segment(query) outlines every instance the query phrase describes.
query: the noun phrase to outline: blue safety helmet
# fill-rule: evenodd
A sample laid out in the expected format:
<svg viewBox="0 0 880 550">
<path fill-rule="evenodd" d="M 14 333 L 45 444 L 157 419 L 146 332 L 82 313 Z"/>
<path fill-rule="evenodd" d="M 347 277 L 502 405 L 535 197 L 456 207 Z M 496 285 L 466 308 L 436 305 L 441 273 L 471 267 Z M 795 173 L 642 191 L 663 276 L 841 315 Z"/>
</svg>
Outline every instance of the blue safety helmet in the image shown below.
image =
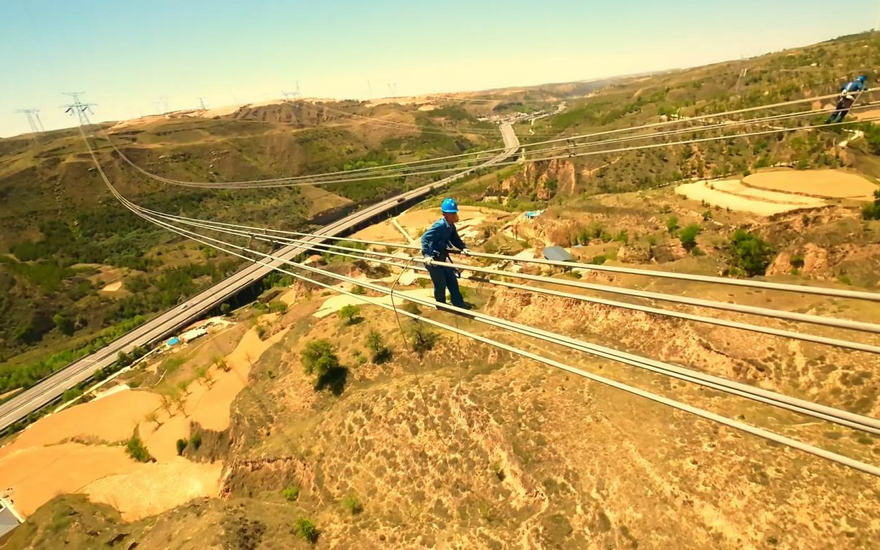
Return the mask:
<svg viewBox="0 0 880 550">
<path fill-rule="evenodd" d="M 864 75 L 860 75 L 858 78 L 859 81 L 864 84 L 866 80 L 866 76 Z"/>
<path fill-rule="evenodd" d="M 458 213 L 458 208 L 457 204 L 455 200 L 451 198 L 447 198 L 442 201 L 441 207 L 441 211 L 444 213 Z"/>
</svg>

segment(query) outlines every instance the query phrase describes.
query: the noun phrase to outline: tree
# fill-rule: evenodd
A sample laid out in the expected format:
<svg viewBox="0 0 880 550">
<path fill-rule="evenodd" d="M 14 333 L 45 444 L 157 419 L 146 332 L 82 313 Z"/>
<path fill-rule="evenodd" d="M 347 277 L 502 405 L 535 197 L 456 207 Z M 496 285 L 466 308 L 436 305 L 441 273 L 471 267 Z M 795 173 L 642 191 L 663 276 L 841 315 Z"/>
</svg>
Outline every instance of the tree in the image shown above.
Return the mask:
<svg viewBox="0 0 880 550">
<path fill-rule="evenodd" d="M 701 226 L 695 223 L 691 223 L 682 230 L 680 234 L 680 241 L 682 245 L 688 252 L 692 252 L 696 247 L 696 238 L 702 231 Z"/>
<path fill-rule="evenodd" d="M 126 444 L 126 452 L 130 457 L 139 462 L 155 462 L 155 460 L 149 453 L 139 436 L 136 429 L 135 432 Z"/>
<path fill-rule="evenodd" d="M 338 314 L 341 319 L 347 319 L 346 324 L 350 325 L 354 324 L 355 320 L 360 313 L 360 308 L 357 306 L 349 304 L 344 306 L 339 310 Z"/>
<path fill-rule="evenodd" d="M 219 369 L 223 370 L 224 372 L 228 372 L 231 370 L 226 361 L 224 357 L 220 355 L 218 355 L 213 358 L 213 364 Z"/>
<path fill-rule="evenodd" d="M 292 502 L 297 500 L 301 489 L 297 486 L 286 487 L 282 492 L 282 494 L 287 501 Z"/>
<path fill-rule="evenodd" d="M 229 303 L 224 302 L 220 307 L 220 311 L 223 316 L 228 315 L 231 310 L 231 307 Z"/>
<path fill-rule="evenodd" d="M 413 320 L 406 330 L 407 334 L 412 340 L 413 351 L 421 355 L 432 349 L 437 339 L 437 334 L 432 331 L 424 324 L 417 320 Z"/>
<path fill-rule="evenodd" d="M 160 427 L 161 425 L 158 414 L 156 411 L 152 411 L 145 416 L 145 420 L 156 424 L 156 428 Z"/>
<path fill-rule="evenodd" d="M 372 329 L 368 334 L 366 344 L 372 355 L 371 360 L 377 364 L 383 363 L 389 360 L 391 356 L 391 352 L 385 344 L 383 339 L 380 333 Z"/>
<path fill-rule="evenodd" d="M 727 250 L 729 257 L 730 273 L 734 275 L 744 275 L 751 277 L 764 274 L 771 261 L 775 251 L 771 245 L 759 237 L 743 229 L 738 229 L 731 237 L 727 245 Z"/>
<path fill-rule="evenodd" d="M 363 510 L 363 505 L 357 496 L 353 494 L 349 494 L 342 501 L 343 507 L 352 515 L 356 515 L 360 514 Z"/>
<path fill-rule="evenodd" d="M 62 313 L 58 313 L 53 316 L 53 322 L 55 326 L 61 333 L 69 336 L 73 334 L 74 330 L 74 324 L 67 316 Z"/>
<path fill-rule="evenodd" d="M 295 523 L 293 529 L 294 534 L 302 538 L 311 544 L 315 544 L 317 541 L 320 535 L 319 531 L 312 520 L 308 518 L 298 518 Z"/>
<path fill-rule="evenodd" d="M 176 448 L 178 456 L 182 456 L 183 453 L 188 445 L 188 441 L 185 439 L 178 439 L 176 442 Z"/>
<path fill-rule="evenodd" d="M 332 370 L 339 368 L 339 361 L 332 343 L 325 339 L 319 339 L 307 343 L 301 354 L 301 361 L 306 374 L 315 374 L 320 378 Z"/>
<path fill-rule="evenodd" d="M 862 212 L 863 218 L 866 220 L 880 220 L 880 189 L 874 191 L 874 195 L 875 199 L 873 203 L 865 205 Z"/>
<path fill-rule="evenodd" d="M 679 227 L 678 222 L 678 218 L 675 216 L 670 216 L 667 221 L 667 229 L 670 234 L 675 234 Z"/>
</svg>

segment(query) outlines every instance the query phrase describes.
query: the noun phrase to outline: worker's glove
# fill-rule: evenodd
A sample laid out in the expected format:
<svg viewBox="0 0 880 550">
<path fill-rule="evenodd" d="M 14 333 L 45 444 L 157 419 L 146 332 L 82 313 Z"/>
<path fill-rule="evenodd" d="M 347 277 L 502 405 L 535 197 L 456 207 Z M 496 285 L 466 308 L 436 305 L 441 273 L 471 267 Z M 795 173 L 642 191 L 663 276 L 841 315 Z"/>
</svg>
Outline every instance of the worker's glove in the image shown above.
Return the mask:
<svg viewBox="0 0 880 550">
<path fill-rule="evenodd" d="M 464 256 L 469 257 L 471 256 L 471 251 L 468 249 L 462 249 L 461 252 Z"/>
<path fill-rule="evenodd" d="M 423 259 L 424 264 L 427 266 L 429 266 L 433 264 L 434 260 L 432 257 L 428 256 L 424 256 Z"/>
</svg>

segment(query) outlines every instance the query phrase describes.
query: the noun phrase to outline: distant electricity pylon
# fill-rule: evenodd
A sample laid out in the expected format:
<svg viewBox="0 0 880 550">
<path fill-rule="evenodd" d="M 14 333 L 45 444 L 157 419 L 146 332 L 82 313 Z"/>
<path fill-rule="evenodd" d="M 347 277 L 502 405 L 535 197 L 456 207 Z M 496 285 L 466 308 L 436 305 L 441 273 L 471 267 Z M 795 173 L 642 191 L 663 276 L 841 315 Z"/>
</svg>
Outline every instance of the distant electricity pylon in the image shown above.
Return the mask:
<svg viewBox="0 0 880 550">
<path fill-rule="evenodd" d="M 37 134 L 45 131 L 41 121 L 39 117 L 39 109 L 21 109 L 16 112 L 25 114 L 28 121 L 30 127 L 33 133 Z"/>
<path fill-rule="evenodd" d="M 92 124 L 88 117 L 89 112 L 93 114 L 91 107 L 97 105 L 93 103 L 84 103 L 78 98 L 85 92 L 72 92 L 63 94 L 71 97 L 72 103 L 61 107 L 66 109 L 65 112 L 77 117 L 81 126 L 90 127 Z"/>
<path fill-rule="evenodd" d="M 388 83 L 388 87 L 392 97 L 396 97 L 396 89 L 397 83 Z"/>
<path fill-rule="evenodd" d="M 204 98 L 200 97 L 199 99 L 201 112 L 202 111 L 206 111 L 207 109 L 204 102 Z"/>
<path fill-rule="evenodd" d="M 286 92 L 282 90 L 282 94 L 284 95 L 286 101 L 290 101 L 291 98 L 294 98 L 294 100 L 301 95 L 300 92 L 300 88 L 299 81 L 296 81 L 296 86 L 295 91 L 291 92 Z"/>
</svg>

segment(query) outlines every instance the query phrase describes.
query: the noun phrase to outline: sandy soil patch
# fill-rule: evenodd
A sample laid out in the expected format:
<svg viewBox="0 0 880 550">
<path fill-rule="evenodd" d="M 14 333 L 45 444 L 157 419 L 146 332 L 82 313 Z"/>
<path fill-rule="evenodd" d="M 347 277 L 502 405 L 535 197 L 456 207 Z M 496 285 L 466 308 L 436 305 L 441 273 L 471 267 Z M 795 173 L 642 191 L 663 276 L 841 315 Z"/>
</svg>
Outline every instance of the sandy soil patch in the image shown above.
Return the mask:
<svg viewBox="0 0 880 550">
<path fill-rule="evenodd" d="M 0 459 L 0 484 L 4 489 L 11 488 L 11 496 L 18 510 L 26 516 L 32 514 L 38 507 L 58 495 L 77 492 L 83 487 L 100 478 L 110 475 L 134 472 L 142 465 L 130 460 L 122 446 L 107 447 L 69 443 L 47 447 L 35 447 L 19 450 Z"/>
<path fill-rule="evenodd" d="M 407 244 L 400 232 L 395 227 L 391 222 L 386 220 L 386 221 L 368 227 L 352 235 L 352 238 L 366 240 L 387 242 L 394 243 Z"/>
<path fill-rule="evenodd" d="M 857 113 L 853 113 L 853 115 L 856 119 L 861 120 L 880 117 L 880 109 L 870 109 L 872 110 L 862 111 Z M 875 120 L 875 124 L 877 123 Z"/>
<path fill-rule="evenodd" d="M 347 305 L 355 305 L 359 306 L 368 305 L 359 298 L 346 295 L 336 295 L 327 299 L 313 315 L 318 318 L 324 318 L 337 312 L 343 307 Z M 424 289 L 406 290 L 399 294 L 426 299 L 433 299 L 433 288 L 426 288 Z M 371 300 L 384 304 L 392 305 L 391 297 L 387 295 L 379 298 L 371 298 Z M 401 298 L 395 298 L 394 302 L 399 307 L 403 302 Z"/>
<path fill-rule="evenodd" d="M 130 438 L 134 429 L 148 413 L 160 407 L 161 400 L 158 395 L 143 391 L 123 391 L 98 400 L 71 407 L 60 412 L 42 418 L 22 433 L 10 444 L 0 449 L 0 459 L 20 449 L 50 445 L 73 438 L 94 439 L 109 442 L 123 441 Z"/>
<path fill-rule="evenodd" d="M 181 414 L 177 414 L 169 418 L 163 411 L 159 421 L 161 425 L 157 427 L 155 422 L 143 421 L 139 428 L 139 433 L 151 456 L 160 462 L 167 462 L 177 459 L 176 440 L 181 439 L 188 439 L 190 435 L 190 419 Z"/>
<path fill-rule="evenodd" d="M 226 356 L 226 362 L 231 371 L 225 372 L 212 369 L 214 381 L 203 395 L 197 395 L 194 389 L 187 400 L 187 411 L 191 405 L 194 409 L 189 419 L 198 422 L 207 429 L 219 431 L 225 430 L 230 424 L 230 406 L 235 397 L 247 386 L 248 378 L 252 363 L 257 362 L 263 353 L 282 339 L 289 329 L 286 328 L 262 341 L 254 328 L 249 330 L 232 353 Z"/>
<path fill-rule="evenodd" d="M 695 183 L 684 184 L 677 187 L 675 192 L 695 201 L 703 201 L 711 205 L 738 211 L 747 212 L 763 216 L 768 216 L 806 207 L 802 204 L 785 204 L 766 202 L 725 192 L 710 188 L 708 182 L 703 181 Z"/>
<path fill-rule="evenodd" d="M 757 188 L 753 188 L 743 185 L 740 180 L 729 180 L 725 181 L 717 181 L 709 182 L 708 186 L 717 190 L 766 202 L 770 202 L 782 204 L 801 204 L 807 206 L 811 206 L 818 207 L 826 204 L 823 200 L 818 198 L 766 190 Z"/>
<path fill-rule="evenodd" d="M 108 504 L 119 510 L 124 520 L 133 521 L 161 513 L 181 505 L 195 498 L 208 496 L 213 497 L 219 494 L 222 462 L 207 464 L 194 463 L 178 456 L 172 461 L 163 463 L 143 464 L 134 472 L 108 476 L 93 482 L 83 488 L 82 492 L 86 493 L 92 501 Z"/>
<path fill-rule="evenodd" d="M 807 171 L 781 170 L 750 175 L 743 179 L 743 183 L 748 186 L 764 189 L 824 198 L 846 198 L 872 200 L 877 186 L 861 176 L 840 170 L 815 170 Z"/>
<path fill-rule="evenodd" d="M 119 291 L 122 287 L 122 281 L 117 281 L 104 286 L 101 290 L 101 292 L 113 293 Z"/>
<path fill-rule="evenodd" d="M 299 188 L 301 193 L 308 202 L 309 206 L 308 216 L 312 217 L 333 209 L 343 207 L 352 204 L 353 201 L 342 196 L 329 192 L 321 187 L 309 186 L 303 186 Z"/>
</svg>

